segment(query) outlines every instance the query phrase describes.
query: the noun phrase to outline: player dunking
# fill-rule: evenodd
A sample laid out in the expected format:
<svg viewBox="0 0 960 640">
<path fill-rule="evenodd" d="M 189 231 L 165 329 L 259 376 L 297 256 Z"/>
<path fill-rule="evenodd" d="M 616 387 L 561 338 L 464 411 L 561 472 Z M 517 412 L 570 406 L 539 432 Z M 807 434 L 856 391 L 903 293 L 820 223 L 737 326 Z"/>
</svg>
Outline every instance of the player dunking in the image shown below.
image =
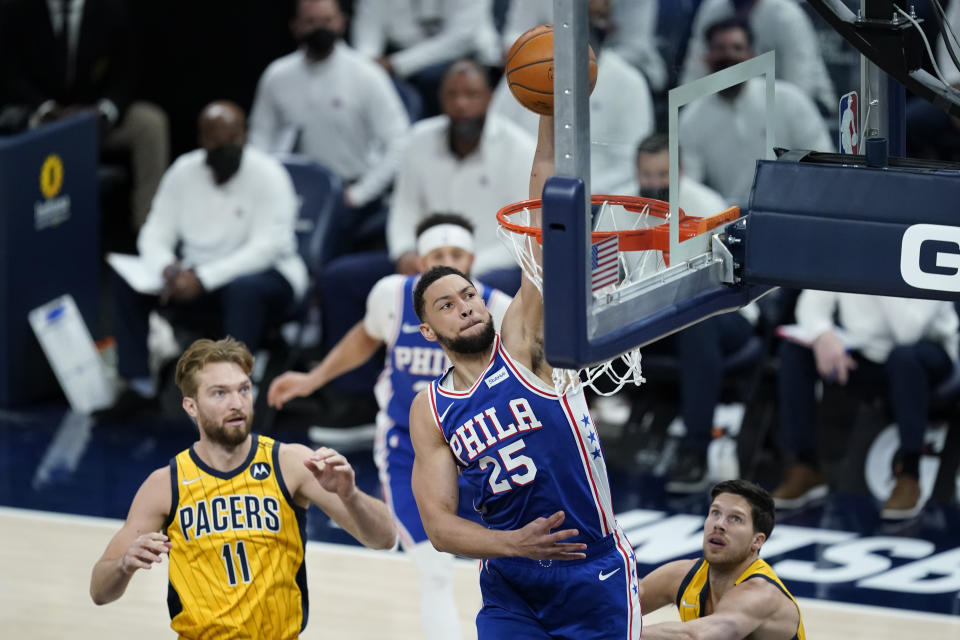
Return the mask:
<svg viewBox="0 0 960 640">
<path fill-rule="evenodd" d="M 420 276 L 392 274 L 381 279 L 368 294 L 366 316 L 309 373 L 285 372 L 271 383 L 268 394 L 269 405 L 280 408 L 292 398 L 307 396 L 338 376 L 364 363 L 383 345 L 387 346 L 386 366 L 375 387 L 378 404 L 375 456 L 386 500 L 394 516 L 404 550 L 410 553 L 416 567 L 420 586 L 421 618 L 428 640 L 455 640 L 460 637 L 460 625 L 453 593 L 454 566 L 452 555 L 438 553 L 427 539 L 410 484 L 414 458 L 408 424 L 412 399 L 446 368 L 446 360 L 441 347 L 424 339 L 419 330 L 419 322 L 414 311 L 413 290 Z M 452 214 L 435 214 L 424 219 L 417 227 L 417 253 L 425 268 L 447 265 L 469 274 L 474 258 L 473 226 L 463 217 Z M 506 294 L 478 283 L 479 294 L 489 306 L 498 326 L 510 302 Z M 460 500 L 472 512 L 467 493 Z"/>
<path fill-rule="evenodd" d="M 458 271 L 438 266 L 422 276 L 413 295 L 423 336 L 441 345 L 454 366 L 413 400 L 410 423 L 415 453 L 413 488 L 427 534 L 438 549 L 483 560 L 480 581 L 483 606 L 477 617 L 478 638 L 639 639 L 641 618 L 633 550 L 614 519 L 604 457 L 580 386 L 557 396 L 543 351 L 543 307 L 540 291 L 525 277 L 503 320 L 501 334 L 496 334 L 488 312 L 470 281 Z M 530 180 L 530 197 L 540 197 L 545 179 L 554 171 L 553 117 L 541 117 L 538 145 Z M 476 507 L 487 527 L 457 516 L 459 472 L 471 487 Z"/>
<path fill-rule="evenodd" d="M 95 603 L 104 604 L 120 598 L 137 569 L 149 569 L 166 553 L 170 554 L 168 603 L 172 628 L 183 638 L 297 638 L 307 622 L 306 569 L 304 565 L 306 509 L 311 503 L 321 508 L 338 524 L 367 546 L 383 549 L 394 545 L 396 533 L 386 505 L 360 491 L 355 485 L 353 469 L 344 457 L 328 447 L 313 451 L 302 445 L 280 443 L 252 433 L 252 386 L 249 377 L 254 359 L 243 344 L 229 338 L 220 341 L 198 340 L 190 346 L 177 363 L 176 380 L 183 394 L 183 407 L 199 427 L 199 440 L 145 480 L 134 498 L 126 520 L 92 570 L 90 593 Z"/>
<path fill-rule="evenodd" d="M 767 563 L 758 557 L 759 551 L 773 529 L 775 518 L 774 500 L 764 489 L 748 481 L 732 480 L 718 483 L 712 491 L 712 502 L 704 526 L 702 559 L 673 561 L 651 572 L 640 582 L 643 600 L 648 613 L 674 602 L 683 622 L 651 625 L 644 628 L 644 638 L 650 640 L 705 638 L 720 640 L 742 640 L 749 637 L 764 640 L 806 640 L 798 604 Z"/>
</svg>

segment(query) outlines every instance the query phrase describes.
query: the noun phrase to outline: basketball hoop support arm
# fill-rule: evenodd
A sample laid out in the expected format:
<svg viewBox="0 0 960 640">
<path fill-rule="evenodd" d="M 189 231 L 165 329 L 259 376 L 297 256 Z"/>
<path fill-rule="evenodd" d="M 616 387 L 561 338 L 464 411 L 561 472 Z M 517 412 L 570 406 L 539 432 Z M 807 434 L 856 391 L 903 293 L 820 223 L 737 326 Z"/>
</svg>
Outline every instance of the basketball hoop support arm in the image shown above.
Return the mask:
<svg viewBox="0 0 960 640">
<path fill-rule="evenodd" d="M 758 161 L 749 213 L 735 233 L 743 235 L 742 280 L 747 283 L 909 298 L 960 300 L 960 221 L 955 204 L 960 200 L 960 171 L 956 168 L 907 168 L 863 166 L 861 156 L 837 156 L 829 163 L 810 160 L 795 161 L 784 156 L 778 161 Z"/>
</svg>

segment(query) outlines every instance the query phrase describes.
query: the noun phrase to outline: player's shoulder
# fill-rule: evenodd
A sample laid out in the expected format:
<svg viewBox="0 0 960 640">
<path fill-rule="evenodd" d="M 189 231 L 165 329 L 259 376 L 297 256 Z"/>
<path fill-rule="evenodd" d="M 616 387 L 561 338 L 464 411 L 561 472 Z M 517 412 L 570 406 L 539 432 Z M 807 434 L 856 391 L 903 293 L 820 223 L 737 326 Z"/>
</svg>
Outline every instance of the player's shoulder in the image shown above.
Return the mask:
<svg viewBox="0 0 960 640">
<path fill-rule="evenodd" d="M 415 395 L 410 406 L 410 424 L 411 432 L 415 432 L 429 426 L 432 427 L 435 423 L 429 388 L 424 388 Z"/>
<path fill-rule="evenodd" d="M 277 442 L 278 454 L 281 463 L 305 459 L 307 457 L 312 454 L 313 450 L 309 447 L 301 443 L 297 443 Z"/>
<path fill-rule="evenodd" d="M 165 485 L 169 487 L 171 480 L 171 468 L 169 464 L 152 471 L 144 481 L 144 485 L 148 484 L 161 486 Z"/>
<path fill-rule="evenodd" d="M 682 559 L 663 564 L 641 578 L 647 588 L 655 584 L 661 590 L 670 594 L 671 600 L 682 587 L 686 577 L 699 565 L 700 559 Z"/>
<path fill-rule="evenodd" d="M 415 394 L 414 398 L 411 404 L 411 411 L 425 412 L 430 411 L 431 404 L 429 388 L 425 387 Z"/>
<path fill-rule="evenodd" d="M 170 465 L 166 465 L 151 472 L 143 482 L 138 492 L 137 500 L 146 500 L 146 504 L 153 505 L 149 508 L 166 513 L 169 507 L 173 490 L 173 483 L 176 479 L 172 478 Z"/>
<path fill-rule="evenodd" d="M 661 572 L 663 576 L 671 582 L 675 581 L 678 587 L 684 579 L 700 562 L 700 558 L 688 558 L 674 561 L 664 564 L 656 570 Z"/>
<path fill-rule="evenodd" d="M 371 295 L 387 295 L 394 294 L 403 288 L 407 280 L 410 276 L 395 273 L 385 276 L 376 282 L 371 291 Z"/>
<path fill-rule="evenodd" d="M 721 603 L 730 606 L 745 606 L 762 617 L 767 617 L 772 615 L 782 607 L 787 611 L 792 612 L 795 607 L 793 598 L 781 584 L 765 574 L 758 573 L 749 577 L 733 587 L 721 598 Z"/>
<path fill-rule="evenodd" d="M 645 610 L 653 611 L 677 601 L 684 587 L 685 579 L 691 572 L 697 564 L 698 560 L 684 559 L 663 564 L 643 576 L 640 583 Z"/>
</svg>

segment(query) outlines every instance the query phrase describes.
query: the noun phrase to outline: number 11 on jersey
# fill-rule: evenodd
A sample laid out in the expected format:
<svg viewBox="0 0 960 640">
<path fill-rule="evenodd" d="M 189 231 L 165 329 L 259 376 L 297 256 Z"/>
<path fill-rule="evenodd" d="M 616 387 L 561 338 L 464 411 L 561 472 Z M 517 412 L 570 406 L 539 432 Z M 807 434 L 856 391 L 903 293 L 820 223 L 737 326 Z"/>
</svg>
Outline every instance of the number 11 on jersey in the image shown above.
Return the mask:
<svg viewBox="0 0 960 640">
<path fill-rule="evenodd" d="M 237 541 L 235 553 L 231 548 L 230 543 L 225 543 L 222 548 L 221 554 L 224 560 L 228 583 L 232 586 L 238 585 L 234 561 L 234 554 L 236 557 L 236 561 L 239 566 L 242 579 L 244 583 L 249 583 L 251 579 L 244 541 Z"/>
</svg>

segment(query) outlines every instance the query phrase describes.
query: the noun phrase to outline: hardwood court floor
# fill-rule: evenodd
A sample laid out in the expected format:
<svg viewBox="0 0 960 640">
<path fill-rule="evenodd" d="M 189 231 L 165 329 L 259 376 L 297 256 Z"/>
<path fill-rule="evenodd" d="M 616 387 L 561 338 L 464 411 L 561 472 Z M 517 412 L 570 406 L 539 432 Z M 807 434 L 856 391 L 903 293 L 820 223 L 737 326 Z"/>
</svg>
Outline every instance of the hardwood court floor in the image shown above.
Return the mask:
<svg viewBox="0 0 960 640">
<path fill-rule="evenodd" d="M 56 514 L 0 507 L 0 626 L 4 637 L 37 640 L 70 639 L 133 638 L 140 640 L 173 638 L 166 612 L 166 565 L 136 574 L 123 598 L 103 607 L 95 607 L 88 595 L 90 570 L 121 522 L 117 520 Z M 422 638 L 414 568 L 403 554 L 373 551 L 340 545 L 310 542 L 307 548 L 308 577 L 311 607 L 309 622 L 302 639 L 402 640 Z M 960 640 L 960 617 L 801 599 L 807 635 L 812 640 L 898 640 L 905 638 Z M 457 565 L 455 586 L 465 639 L 476 638 L 473 617 L 480 604 L 476 563 L 464 561 Z M 646 617 L 646 622 L 677 618 L 675 609 L 664 609 Z"/>
</svg>

